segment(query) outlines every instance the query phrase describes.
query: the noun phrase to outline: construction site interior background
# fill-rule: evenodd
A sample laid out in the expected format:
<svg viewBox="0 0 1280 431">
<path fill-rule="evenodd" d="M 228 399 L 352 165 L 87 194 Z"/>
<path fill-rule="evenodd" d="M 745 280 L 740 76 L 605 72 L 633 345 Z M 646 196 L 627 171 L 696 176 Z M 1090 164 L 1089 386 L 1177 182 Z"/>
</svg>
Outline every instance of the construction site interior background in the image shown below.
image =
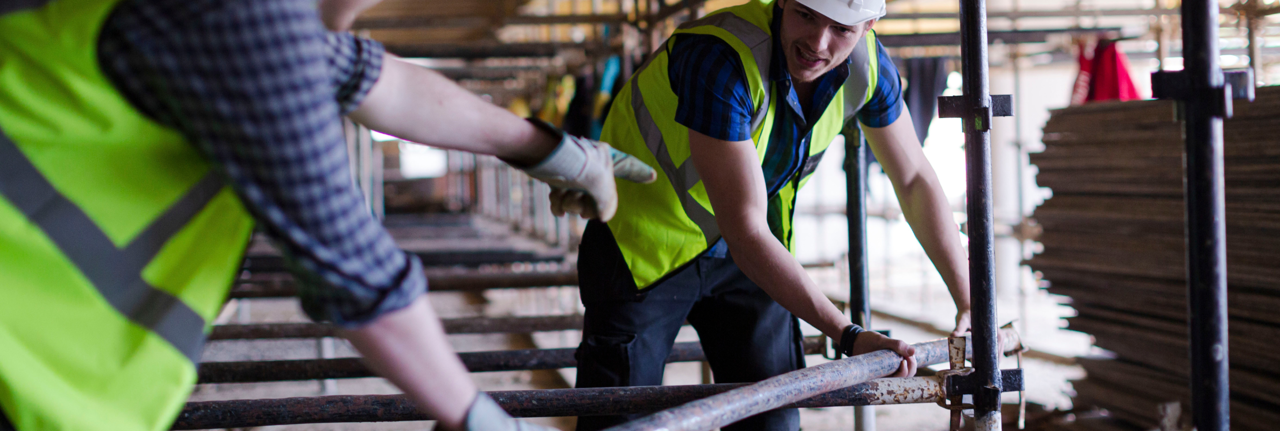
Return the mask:
<svg viewBox="0 0 1280 431">
<path fill-rule="evenodd" d="M 1013 322 L 1029 351 L 1002 364 L 1024 369 L 1026 394 L 1005 393 L 1006 422 L 1023 417 L 1030 429 L 1153 429 L 1170 420 L 1168 404 L 1185 400 L 1185 374 L 1185 318 L 1154 310 L 1185 306 L 1180 237 L 1141 233 L 1164 190 L 1182 184 L 1163 169 L 1179 168 L 1180 142 L 1156 131 L 1177 126 L 1159 113 L 1172 110 L 1151 99 L 1151 72 L 1182 69 L 1178 6 L 1175 0 L 991 0 L 987 2 L 991 93 L 1013 95 L 1015 116 L 991 123 L 998 323 Z M 436 70 L 516 115 L 539 117 L 574 134 L 597 137 L 613 96 L 631 71 L 682 22 L 741 1 L 579 0 L 386 0 L 357 19 L 352 31 L 382 42 L 389 51 Z M 547 187 L 489 157 L 431 149 L 347 123 L 352 168 L 373 212 L 381 216 L 404 249 L 419 253 L 433 275 L 573 272 L 584 219 L 552 216 L 546 202 Z M 1280 93 L 1259 87 L 1254 117 L 1228 121 L 1227 191 L 1230 283 L 1242 293 L 1231 305 L 1232 354 L 1276 358 L 1277 348 L 1261 341 L 1280 334 L 1280 321 L 1259 310 L 1279 303 L 1280 210 L 1273 204 L 1280 193 L 1280 146 L 1264 134 L 1280 110 Z M 895 58 L 925 153 L 941 180 L 962 239 L 966 222 L 964 139 L 960 118 L 935 118 L 937 96 L 961 95 L 957 2 L 950 0 L 893 0 L 875 30 Z M 944 337 L 954 325 L 955 310 L 941 278 L 910 231 L 889 181 L 872 161 L 868 190 L 868 234 L 872 327 L 912 343 Z M 848 227 L 843 146 L 833 145 L 798 201 L 795 254 L 834 302 L 849 300 Z M 1280 81 L 1280 29 L 1273 14 L 1280 1 L 1221 1 L 1221 67 L 1252 69 L 1259 85 Z M 584 310 L 572 282 L 558 287 L 432 291 L 433 304 L 444 319 L 575 316 Z M 398 393 L 378 377 L 325 380 L 198 384 L 191 401 Z M 204 363 L 353 357 L 357 354 L 344 340 L 321 338 L 211 340 L 202 359 Z M 477 330 L 450 336 L 459 352 L 575 348 L 580 341 L 580 328 Z M 1280 422 L 1280 398 L 1236 381 L 1280 383 L 1280 375 L 1245 361 L 1233 379 L 1233 418 L 1243 430 Z M 217 325 L 307 322 L 293 299 L 240 297 L 229 301 Z M 876 428 L 883 430 L 947 430 L 949 412 L 931 403 L 876 407 Z M 473 373 L 484 391 L 574 387 L 575 369 Z M 806 430 L 852 429 L 852 407 L 802 409 L 801 427 Z M 700 362 L 669 363 L 665 385 L 710 383 L 709 370 Z M 431 422 L 288 425 L 270 429 L 426 429 Z M 266 276 L 274 252 L 261 240 L 251 249 L 246 277 Z M 1085 129 L 1124 131 L 1128 143 L 1090 143 Z M 1069 220 L 1099 220 L 1102 226 L 1137 226 L 1105 235 L 1072 225 Z M 574 418 L 527 419 L 568 430 Z M 1129 145 L 1162 145 L 1170 157 L 1145 147 L 1124 153 Z M 1258 155 L 1232 154 L 1235 143 L 1258 150 Z M 698 340 L 686 325 L 677 342 Z M 1256 163 L 1233 172 L 1237 158 Z M 1019 397 L 1026 397 L 1026 413 L 1017 414 Z M 825 362 L 821 355 L 809 355 L 809 366 Z M 1173 357 L 1157 356 L 1173 345 Z M 806 324 L 805 335 L 820 334 Z"/>
</svg>

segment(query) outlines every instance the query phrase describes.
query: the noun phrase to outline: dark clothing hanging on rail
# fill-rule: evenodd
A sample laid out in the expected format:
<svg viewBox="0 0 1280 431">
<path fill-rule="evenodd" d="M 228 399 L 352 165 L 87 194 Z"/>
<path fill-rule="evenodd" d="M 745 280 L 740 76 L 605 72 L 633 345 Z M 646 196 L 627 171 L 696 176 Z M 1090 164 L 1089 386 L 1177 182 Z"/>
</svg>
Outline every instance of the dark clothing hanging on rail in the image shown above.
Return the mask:
<svg viewBox="0 0 1280 431">
<path fill-rule="evenodd" d="M 926 57 L 920 58 L 899 59 L 897 62 L 905 73 L 907 84 L 904 96 L 911 115 L 918 138 L 923 144 L 928 134 L 928 129 L 936 113 L 937 97 L 941 96 L 946 87 L 946 83 L 949 72 L 948 67 L 949 58 L 939 57 Z"/>
</svg>

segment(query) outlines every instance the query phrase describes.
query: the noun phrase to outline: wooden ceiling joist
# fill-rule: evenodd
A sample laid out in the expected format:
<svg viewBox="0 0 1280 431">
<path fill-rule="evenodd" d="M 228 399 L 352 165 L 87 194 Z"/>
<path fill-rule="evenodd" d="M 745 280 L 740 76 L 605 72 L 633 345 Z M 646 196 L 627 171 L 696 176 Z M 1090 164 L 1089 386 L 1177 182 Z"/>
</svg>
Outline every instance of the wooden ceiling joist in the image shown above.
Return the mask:
<svg viewBox="0 0 1280 431">
<path fill-rule="evenodd" d="M 485 44 L 481 45 L 451 44 L 386 44 L 387 50 L 399 56 L 413 58 L 450 58 L 473 59 L 501 58 L 536 57 L 553 57 L 565 50 L 581 50 L 590 54 L 604 52 L 608 52 L 607 46 L 599 43 L 514 43 L 510 44 Z"/>
</svg>

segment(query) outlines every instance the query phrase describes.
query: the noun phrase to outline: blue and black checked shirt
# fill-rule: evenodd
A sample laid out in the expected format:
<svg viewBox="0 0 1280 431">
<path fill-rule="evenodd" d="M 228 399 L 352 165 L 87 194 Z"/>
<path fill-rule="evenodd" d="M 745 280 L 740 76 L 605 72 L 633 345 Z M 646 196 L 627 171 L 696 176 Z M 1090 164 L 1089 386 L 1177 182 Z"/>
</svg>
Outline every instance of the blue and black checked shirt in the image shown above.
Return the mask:
<svg viewBox="0 0 1280 431">
<path fill-rule="evenodd" d="M 710 137 L 727 141 L 743 141 L 751 138 L 751 120 L 754 107 L 741 59 L 731 46 L 718 37 L 706 35 L 680 35 L 670 53 L 669 73 L 672 89 L 679 99 L 675 120 L 684 126 Z M 809 149 L 812 127 L 850 73 L 848 60 L 821 77 L 809 105 L 812 112 L 805 112 L 794 89 L 779 39 L 774 37 L 769 79 L 780 93 L 786 94 L 785 103 L 778 103 L 768 149 L 762 167 L 766 181 L 767 195 L 771 197 L 802 168 Z M 860 122 L 871 127 L 885 127 L 896 121 L 903 110 L 902 88 L 898 72 L 884 47 L 877 42 L 879 78 L 872 98 L 856 113 Z M 776 6 L 771 24 L 773 34 L 778 35 L 782 12 Z M 723 257 L 727 248 L 722 239 L 709 250 L 710 255 Z"/>
<path fill-rule="evenodd" d="M 141 113 L 179 131 L 225 173 L 239 196 L 285 256 L 299 282 L 304 311 L 314 319 L 352 327 L 408 305 L 427 289 L 419 259 L 400 250 L 380 223 L 371 216 L 350 174 L 341 117 L 357 108 L 380 74 L 384 50 L 379 43 L 325 30 L 319 18 L 314 0 L 123 0 L 106 21 L 98 39 L 99 62 L 107 78 Z"/>
</svg>

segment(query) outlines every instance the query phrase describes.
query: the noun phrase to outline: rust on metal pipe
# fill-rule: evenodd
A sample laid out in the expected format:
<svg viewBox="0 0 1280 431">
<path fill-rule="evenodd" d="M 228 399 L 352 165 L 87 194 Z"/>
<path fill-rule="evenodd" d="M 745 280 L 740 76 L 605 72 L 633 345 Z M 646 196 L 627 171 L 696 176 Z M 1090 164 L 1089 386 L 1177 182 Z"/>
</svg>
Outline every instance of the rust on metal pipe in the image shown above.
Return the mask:
<svg viewBox="0 0 1280 431">
<path fill-rule="evenodd" d="M 429 291 L 477 291 L 502 288 L 522 288 L 568 286 L 578 285 L 576 271 L 561 271 L 554 272 L 510 273 L 444 273 L 427 275 Z M 237 281 L 235 286 L 230 291 L 229 298 L 268 298 L 297 296 L 297 289 L 293 277 L 287 274 L 270 273 L 254 275 Z"/>
<path fill-rule="evenodd" d="M 449 334 L 516 333 L 524 333 L 582 329 L 582 315 L 560 315 L 556 316 L 501 317 L 487 318 L 483 317 L 442 319 L 445 332 Z M 226 340 L 244 340 L 337 337 L 334 327 L 329 325 L 310 323 L 275 323 L 273 324 L 219 325 L 214 327 L 208 337 L 209 341 Z"/>
<path fill-rule="evenodd" d="M 728 425 L 750 416 L 783 407 L 794 402 L 889 375 L 898 368 L 902 360 L 898 355 L 885 349 L 779 375 L 754 384 L 695 401 L 608 429 L 610 431 L 632 431 L 662 429 L 666 431 L 708 431 Z M 948 361 L 948 341 L 943 339 L 913 345 L 919 366 L 930 365 Z M 1010 333 L 1010 337 L 1016 337 L 1011 330 L 1002 330 L 1000 334 Z M 966 357 L 972 357 L 972 348 L 966 351 Z"/>
<path fill-rule="evenodd" d="M 376 376 L 357 358 L 230 362 L 208 362 L 198 365 L 198 383 L 242 383 L 372 377 Z M 458 353 L 464 364 L 472 372 L 482 372 L 576 368 L 575 349 L 571 348 L 556 349 L 535 349 Z M 705 356 L 700 345 L 696 342 L 675 343 L 666 362 L 690 362 L 705 361 Z M 816 354 L 821 352 L 823 345 L 821 337 L 808 337 L 804 343 L 806 354 Z"/>
<path fill-rule="evenodd" d="M 412 421 L 432 419 L 403 395 L 363 395 L 251 400 L 189 402 L 174 424 L 173 429 L 202 429 L 243 428 L 293 424 L 324 423 Z M 517 417 L 552 417 L 633 414 L 650 413 L 742 387 L 749 384 L 715 384 L 711 385 L 662 386 L 504 391 L 488 392 L 507 412 Z M 936 402 L 944 394 L 941 382 L 936 376 L 899 379 L 878 379 L 797 402 L 786 407 L 822 407 Z"/>
</svg>

